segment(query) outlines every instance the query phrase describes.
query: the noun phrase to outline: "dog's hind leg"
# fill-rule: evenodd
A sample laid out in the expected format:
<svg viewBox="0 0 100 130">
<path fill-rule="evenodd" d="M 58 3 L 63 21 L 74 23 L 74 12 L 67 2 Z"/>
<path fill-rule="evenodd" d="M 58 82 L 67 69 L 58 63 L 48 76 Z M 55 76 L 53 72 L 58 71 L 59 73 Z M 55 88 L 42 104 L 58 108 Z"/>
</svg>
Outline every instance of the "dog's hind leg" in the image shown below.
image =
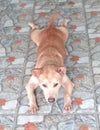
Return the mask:
<svg viewBox="0 0 100 130">
<path fill-rule="evenodd" d="M 70 20 L 69 19 L 65 19 L 61 24 L 61 26 L 56 28 L 58 29 L 63 33 L 62 37 L 65 43 L 68 38 L 68 30 L 67 25 Z"/>
<path fill-rule="evenodd" d="M 28 24 L 32 29 L 33 30 L 40 28 L 38 26 L 31 22 L 28 23 Z"/>
<path fill-rule="evenodd" d="M 31 38 L 33 41 L 34 42 L 35 42 L 37 46 L 39 46 L 40 40 L 39 35 L 41 31 L 38 26 L 33 23 L 29 22 L 28 25 L 32 28 L 31 33 Z"/>
<path fill-rule="evenodd" d="M 64 20 L 61 24 L 61 26 L 67 28 L 68 22 L 71 20 L 69 19 L 64 19 Z"/>
</svg>

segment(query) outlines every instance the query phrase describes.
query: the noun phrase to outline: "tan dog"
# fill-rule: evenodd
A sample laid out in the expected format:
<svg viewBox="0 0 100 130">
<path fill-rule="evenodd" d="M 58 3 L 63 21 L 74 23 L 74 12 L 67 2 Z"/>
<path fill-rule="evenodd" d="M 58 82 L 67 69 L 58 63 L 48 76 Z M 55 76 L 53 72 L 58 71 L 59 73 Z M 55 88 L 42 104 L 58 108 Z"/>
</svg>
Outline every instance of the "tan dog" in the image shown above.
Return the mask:
<svg viewBox="0 0 100 130">
<path fill-rule="evenodd" d="M 50 17 L 49 21 L 49 25 L 47 28 L 43 29 L 39 29 L 38 26 L 35 25 L 31 23 L 28 24 L 32 27 L 31 36 L 32 40 L 36 43 L 38 47 L 37 52 L 37 62 L 35 67 L 32 71 L 32 75 L 26 87 L 27 92 L 29 100 L 30 105 L 30 109 L 31 113 L 33 113 L 37 111 L 38 109 L 36 102 L 35 96 L 33 92 L 33 88 L 34 90 L 38 85 L 43 90 L 46 101 L 51 103 L 55 101 L 56 101 L 58 94 L 59 89 L 61 86 L 64 87 L 65 91 L 64 96 L 64 109 L 66 110 L 70 110 L 71 106 L 71 97 L 72 89 L 74 85 L 67 76 L 66 73 L 66 68 L 64 65 L 64 60 L 66 57 L 66 53 L 65 44 L 63 44 L 67 41 L 68 37 L 68 33 L 67 24 L 69 20 L 65 19 L 65 20 L 60 27 L 54 27 L 53 22 L 59 15 L 60 14 L 54 14 Z"/>
</svg>

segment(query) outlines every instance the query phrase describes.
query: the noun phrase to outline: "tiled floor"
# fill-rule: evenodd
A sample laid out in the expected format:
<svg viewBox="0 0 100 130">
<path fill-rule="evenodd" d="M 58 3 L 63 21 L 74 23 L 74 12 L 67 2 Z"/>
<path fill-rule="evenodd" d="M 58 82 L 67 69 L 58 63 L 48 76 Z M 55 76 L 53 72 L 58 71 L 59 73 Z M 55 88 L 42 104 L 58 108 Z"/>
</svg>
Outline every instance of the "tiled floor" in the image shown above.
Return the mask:
<svg viewBox="0 0 100 130">
<path fill-rule="evenodd" d="M 100 130 L 100 0 L 0 0 L 0 130 L 35 130 L 34 123 L 39 130 Z M 47 26 L 47 22 L 50 15 L 55 12 L 59 12 L 61 15 L 58 20 L 54 21 L 56 25 L 59 25 L 66 17 L 71 19 L 71 21 L 68 26 L 69 26 L 69 38 L 67 43 L 66 41 L 66 47 L 68 54 L 68 56 L 65 63 L 68 68 L 68 74 L 71 79 L 75 84 L 72 97 L 73 105 L 71 112 L 65 112 L 63 109 L 63 100 L 62 95 L 57 101 L 57 102 L 51 105 L 46 102 L 40 88 L 36 89 L 37 101 L 39 106 L 39 110 L 36 114 L 32 115 L 29 111 L 28 99 L 26 93 L 25 86 L 30 76 L 30 70 L 34 67 L 36 60 L 36 45 L 31 41 L 29 33 L 30 29 L 27 24 L 29 21 L 33 21 L 40 26 L 40 28 Z"/>
</svg>

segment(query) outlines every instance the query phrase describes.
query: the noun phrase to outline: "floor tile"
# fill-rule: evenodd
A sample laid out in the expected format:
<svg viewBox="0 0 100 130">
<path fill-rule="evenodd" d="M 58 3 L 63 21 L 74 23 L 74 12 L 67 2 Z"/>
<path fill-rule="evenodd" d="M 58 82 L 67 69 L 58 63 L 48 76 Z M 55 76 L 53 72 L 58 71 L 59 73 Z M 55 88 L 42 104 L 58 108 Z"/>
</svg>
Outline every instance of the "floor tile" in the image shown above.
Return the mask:
<svg viewBox="0 0 100 130">
<path fill-rule="evenodd" d="M 99 8 L 100 1 L 96 0 L 90 0 L 92 1 L 86 0 L 85 0 L 85 4 L 86 8 Z"/>
<path fill-rule="evenodd" d="M 100 34 L 89 34 L 89 43 L 91 51 L 91 57 L 93 70 L 94 78 L 95 85 L 99 85 L 100 84 L 99 80 L 100 68 L 99 70 L 100 62 L 100 54 L 99 56 L 100 50 L 99 51 L 100 43 Z"/>
<path fill-rule="evenodd" d="M 14 116 L 13 115 L 9 116 L 2 116 L 1 114 L 0 119 L 0 126 L 1 130 L 3 129 L 12 130 L 13 130 L 14 126 Z"/>
<path fill-rule="evenodd" d="M 95 90 L 96 102 L 97 107 L 99 114 L 100 112 L 100 85 L 99 84 L 95 86 Z"/>
<path fill-rule="evenodd" d="M 99 116 L 99 125 L 100 123 L 100 114 Z M 100 124 L 99 127 L 100 129 Z"/>
<path fill-rule="evenodd" d="M 62 119 L 62 116 L 56 115 L 52 115 L 54 116 L 45 116 L 45 121 L 44 123 L 40 123 L 36 125 L 40 128 L 38 129 L 42 130 L 43 128 L 47 128 L 45 129 L 48 130 L 48 126 L 50 130 L 52 130 L 52 128 L 55 130 L 56 130 L 57 127 L 58 130 L 63 129 L 61 130 L 67 129 L 74 130 L 72 129 L 76 130 L 80 129 L 83 125 L 85 125 L 90 129 L 96 130 L 96 123 L 95 116 L 93 115 L 87 115 L 71 116 L 70 115 L 68 116 L 64 115 Z"/>
<path fill-rule="evenodd" d="M 90 68 L 84 68 L 86 67 L 82 68 L 84 67 L 80 67 L 76 68 L 68 68 L 67 73 L 69 77 L 73 82 L 75 85 L 74 89 L 77 91 L 89 91 L 93 90 L 94 86 L 93 85 L 92 76 Z"/>
</svg>

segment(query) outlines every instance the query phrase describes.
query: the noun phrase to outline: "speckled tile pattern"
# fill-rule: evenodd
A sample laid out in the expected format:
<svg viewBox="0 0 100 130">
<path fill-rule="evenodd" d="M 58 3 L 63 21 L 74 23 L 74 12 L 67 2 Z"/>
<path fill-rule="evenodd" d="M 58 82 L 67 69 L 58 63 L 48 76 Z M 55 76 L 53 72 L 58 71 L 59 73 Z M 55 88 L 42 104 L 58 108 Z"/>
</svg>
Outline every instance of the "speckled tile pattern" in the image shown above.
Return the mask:
<svg viewBox="0 0 100 130">
<path fill-rule="evenodd" d="M 26 130 L 25 124 L 31 123 L 36 125 L 39 130 L 88 130 L 100 130 L 100 1 L 98 0 L 0 0 L 0 130 Z M 69 37 L 67 43 L 66 41 L 67 59 L 65 60 L 65 64 L 67 67 L 67 73 L 70 78 L 75 84 L 73 91 L 72 98 L 72 108 L 70 112 L 65 112 L 63 108 L 64 101 L 63 100 L 63 88 L 60 89 L 60 95 L 58 99 L 54 104 L 50 104 L 46 102 L 41 89 L 39 88 L 36 89 L 36 94 L 39 110 L 36 114 L 32 115 L 29 111 L 29 105 L 27 96 L 25 86 L 29 79 L 30 78 L 31 70 L 34 66 L 36 62 L 36 51 L 37 47 L 33 42 L 30 37 L 30 28 L 28 25 L 28 21 L 34 21 L 35 24 L 39 25 L 40 29 L 47 26 L 48 19 L 52 13 L 56 13 L 54 12 L 58 12 L 62 15 L 55 21 L 54 25 L 59 25 L 66 18 L 72 19 L 68 25 L 69 31 Z M 30 127 L 26 129 L 31 130 Z"/>
</svg>

